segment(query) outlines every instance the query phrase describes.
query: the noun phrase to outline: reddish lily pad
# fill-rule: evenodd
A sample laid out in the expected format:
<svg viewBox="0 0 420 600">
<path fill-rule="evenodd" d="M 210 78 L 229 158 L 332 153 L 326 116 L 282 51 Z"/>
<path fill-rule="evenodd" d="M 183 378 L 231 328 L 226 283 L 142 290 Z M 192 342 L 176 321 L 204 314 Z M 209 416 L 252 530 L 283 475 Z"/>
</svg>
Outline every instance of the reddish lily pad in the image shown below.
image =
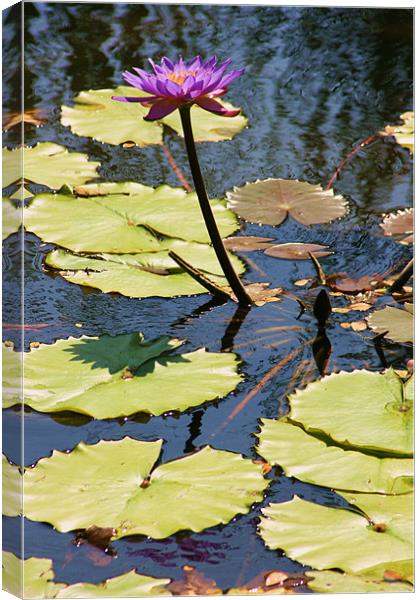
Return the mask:
<svg viewBox="0 0 420 600">
<path fill-rule="evenodd" d="M 334 291 L 352 295 L 362 292 L 370 291 L 378 287 L 383 281 L 383 277 L 377 274 L 367 275 L 357 278 L 353 278 L 344 272 L 339 272 L 328 277 L 327 282 L 330 288 Z"/>
<path fill-rule="evenodd" d="M 310 259 L 309 252 L 318 257 L 326 257 L 334 252 L 327 250 L 329 246 L 318 245 L 320 244 L 300 243 L 286 243 L 282 244 L 274 245 L 265 250 L 264 254 L 277 258 L 284 259 L 299 260 Z"/>
</svg>

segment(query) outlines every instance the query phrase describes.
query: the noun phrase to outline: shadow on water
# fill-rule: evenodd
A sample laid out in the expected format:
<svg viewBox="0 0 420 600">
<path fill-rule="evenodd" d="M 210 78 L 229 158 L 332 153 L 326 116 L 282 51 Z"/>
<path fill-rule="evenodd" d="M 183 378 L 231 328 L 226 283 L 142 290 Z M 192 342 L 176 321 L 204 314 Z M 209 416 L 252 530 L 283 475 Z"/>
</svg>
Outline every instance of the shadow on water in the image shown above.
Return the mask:
<svg viewBox="0 0 420 600">
<path fill-rule="evenodd" d="M 231 141 L 199 144 L 200 160 L 211 197 L 221 198 L 235 186 L 263 178 L 292 178 L 326 185 L 340 163 L 355 146 L 412 108 L 412 10 L 277 7 L 48 3 L 25 3 L 25 108 L 47 108 L 49 121 L 41 128 L 25 127 L 26 145 L 49 140 L 101 161 L 100 178 L 111 181 L 139 181 L 149 186 L 181 184 L 160 146 L 127 149 L 76 136 L 60 124 L 60 105 L 69 105 L 80 90 L 114 87 L 122 83 L 121 72 L 134 66 L 144 67 L 148 56 L 211 54 L 232 58 L 235 66 L 246 66 L 246 75 L 236 81 L 226 99 L 243 108 L 250 125 Z M 25 413 L 25 465 L 31 465 L 54 450 L 70 450 L 81 441 L 90 444 L 129 436 L 141 440 L 165 439 L 161 460 L 166 462 L 207 444 L 257 459 L 254 447 L 260 418 L 275 418 L 287 411 L 287 395 L 325 373 L 362 368 L 380 370 L 386 365 L 403 368 L 411 348 L 374 337 L 371 331 L 344 330 L 340 323 L 351 318 L 333 311 L 325 320 L 313 314 L 320 288 L 297 288 L 295 281 L 315 277 L 312 262 L 280 260 L 258 252 L 240 255 L 248 262 L 247 283 L 266 281 L 298 296 L 301 304 L 285 295 L 280 301 L 249 310 L 212 300 L 208 294 L 173 299 L 149 298 L 141 300 L 85 290 L 44 269 L 44 257 L 49 248 L 31 234 L 25 237 L 25 313 L 24 350 L 34 341 L 50 344 L 60 338 L 110 335 L 68 349 L 72 359 L 117 372 L 134 348 L 144 369 L 153 368 L 154 360 L 177 361 L 176 354 L 204 347 L 211 351 L 237 352 L 243 380 L 228 397 L 184 412 L 159 416 L 135 415 L 127 419 L 100 421 L 68 414 L 50 415 L 29 411 Z M 97 582 L 134 568 L 153 577 L 180 577 L 183 564 L 194 565 L 225 588 L 237 585 L 269 569 L 297 571 L 302 567 L 277 552 L 269 551 L 255 533 L 260 505 L 228 524 L 198 533 L 184 532 L 163 540 L 133 538 L 116 541 L 117 558 L 100 556 L 86 544 L 75 547 L 73 534 L 57 533 L 50 525 L 25 521 L 26 555 L 52 557 L 58 580 Z M 408 152 L 386 137 L 359 151 L 340 172 L 333 186 L 349 203 L 348 216 L 331 224 L 305 227 L 289 218 L 280 228 L 242 224 L 245 234 L 272 237 L 275 243 L 312 242 L 330 246 L 333 254 L 321 260 L 326 273 L 348 272 L 351 277 L 388 272 L 409 262 L 411 249 L 383 236 L 379 224 L 383 213 L 410 205 L 413 180 L 412 160 Z M 19 306 L 20 240 L 15 233 L 4 243 L 4 337 L 20 349 Z M 19 31 L 13 12 L 5 13 L 5 68 L 3 85 L 5 110 L 15 111 L 20 85 L 19 58 L 12 46 L 19 43 Z M 295 494 L 317 503 L 337 505 L 344 501 L 335 493 L 275 473 L 263 503 L 288 500 Z M 12 408 L 4 412 L 4 451 L 12 461 L 19 462 L 18 438 L 21 414 Z M 181 351 L 160 358 L 154 343 L 141 349 L 137 331 L 148 341 L 165 336 L 187 340 Z M 165 142 L 182 173 L 189 175 L 182 139 L 166 129 Z M 5 518 L 5 549 L 16 551 L 17 519 Z M 4 146 L 15 147 L 20 143 L 18 127 L 4 133 Z M 343 307 L 342 299 L 329 296 L 333 308 Z"/>
</svg>

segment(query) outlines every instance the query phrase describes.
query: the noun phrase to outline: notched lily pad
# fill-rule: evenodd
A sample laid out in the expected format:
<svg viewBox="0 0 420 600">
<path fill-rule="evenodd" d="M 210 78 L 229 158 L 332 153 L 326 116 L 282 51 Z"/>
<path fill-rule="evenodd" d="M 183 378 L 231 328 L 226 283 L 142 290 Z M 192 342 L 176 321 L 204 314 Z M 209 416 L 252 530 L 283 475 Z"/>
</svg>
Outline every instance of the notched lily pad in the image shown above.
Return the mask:
<svg viewBox="0 0 420 600">
<path fill-rule="evenodd" d="M 268 179 L 251 183 L 227 193 L 228 205 L 242 218 L 250 222 L 271 225 L 280 225 L 289 216 L 301 224 L 306 225 L 325 223 L 344 216 L 347 210 L 347 203 L 341 195 L 334 195 L 333 190 L 324 190 L 319 186 L 296 180 L 276 179 Z"/>
<path fill-rule="evenodd" d="M 262 500 L 262 492 L 268 485 L 259 466 L 237 454 L 206 447 L 185 457 L 154 467 L 161 450 L 162 441 L 142 442 L 127 437 L 118 441 L 102 441 L 94 445 L 87 445 L 82 442 L 70 453 L 53 451 L 52 456 L 40 460 L 35 467 L 25 471 L 25 517 L 35 521 L 48 522 L 61 532 L 87 528 L 92 525 L 116 528 L 116 538 L 139 534 L 161 539 L 181 530 L 201 531 L 209 527 L 229 522 L 235 515 L 247 513 L 253 503 Z"/>
<path fill-rule="evenodd" d="M 12 234 L 17 232 L 22 224 L 22 209 L 15 206 L 13 202 L 6 197 L 2 197 L 2 239 L 4 240 Z"/>
<path fill-rule="evenodd" d="M 280 466 L 287 476 L 309 483 L 339 490 L 391 494 L 407 493 L 413 490 L 413 459 L 379 458 L 333 446 L 308 434 L 301 428 L 285 420 L 274 420 L 262 419 L 262 424 L 257 451 L 261 456 L 271 464 Z"/>
<path fill-rule="evenodd" d="M 237 356 L 232 353 L 211 353 L 202 349 L 182 354 L 172 354 L 183 342 L 165 336 L 146 342 L 141 334 L 134 333 L 112 337 L 107 335 L 97 338 L 82 337 L 59 340 L 51 345 L 41 344 L 24 355 L 25 373 L 25 404 L 41 412 L 73 411 L 99 419 L 115 418 L 141 412 L 157 415 L 170 411 L 180 411 L 223 397 L 235 389 L 242 377 L 237 373 Z M 5 348 L 4 406 L 8 407 L 20 402 L 21 388 L 18 364 L 20 355 L 9 348 Z"/>
<path fill-rule="evenodd" d="M 359 370 L 333 374 L 311 383 L 304 390 L 297 390 L 289 397 L 290 409 L 289 418 L 293 421 L 301 424 L 309 434 L 325 434 L 340 444 L 352 449 L 377 451 L 389 454 L 411 456 L 413 451 L 413 406 L 412 381 L 405 384 L 391 368 L 382 373 Z"/>
<path fill-rule="evenodd" d="M 308 586 L 314 593 L 333 593 L 337 594 L 350 593 L 382 593 L 413 592 L 413 587 L 409 582 L 401 581 L 388 581 L 383 579 L 345 573 L 341 573 L 337 571 L 327 570 L 325 571 L 308 571 L 306 574 L 308 578 Z"/>
<path fill-rule="evenodd" d="M 413 236 L 414 226 L 414 208 L 409 208 L 407 209 L 398 211 L 395 213 L 391 213 L 384 215 L 384 219 L 380 225 L 384 232 L 385 236 L 406 236 L 398 240 L 400 244 L 412 244 L 414 240 Z"/>
<path fill-rule="evenodd" d="M 50 142 L 43 142 L 31 147 L 18 148 L 11 150 L 3 147 L 3 183 L 4 187 L 16 182 L 27 181 L 44 185 L 52 189 L 58 189 L 65 184 L 72 185 L 77 185 L 98 177 L 97 168 L 101 166 L 99 162 L 89 161 L 86 154 L 70 152 L 64 147 Z"/>
<path fill-rule="evenodd" d="M 309 253 L 311 253 L 317 257 L 324 257 L 333 254 L 333 252 L 328 250 L 329 247 L 317 244 L 301 243 L 286 243 L 284 244 L 273 245 L 264 251 L 264 254 L 275 258 L 297 260 L 310 259 Z"/>
<path fill-rule="evenodd" d="M 2 457 L 2 479 L 3 483 L 2 490 L 2 514 L 11 517 L 15 517 L 22 514 L 23 491 L 22 482 L 22 477 L 18 466 L 11 464 L 4 454 Z"/>
<path fill-rule="evenodd" d="M 368 317 L 368 323 L 369 327 L 379 334 L 383 333 L 385 337 L 396 342 L 407 343 L 414 343 L 414 317 L 412 311 L 412 304 L 405 303 L 404 309 L 388 306 L 383 309 L 377 310 Z"/>
</svg>

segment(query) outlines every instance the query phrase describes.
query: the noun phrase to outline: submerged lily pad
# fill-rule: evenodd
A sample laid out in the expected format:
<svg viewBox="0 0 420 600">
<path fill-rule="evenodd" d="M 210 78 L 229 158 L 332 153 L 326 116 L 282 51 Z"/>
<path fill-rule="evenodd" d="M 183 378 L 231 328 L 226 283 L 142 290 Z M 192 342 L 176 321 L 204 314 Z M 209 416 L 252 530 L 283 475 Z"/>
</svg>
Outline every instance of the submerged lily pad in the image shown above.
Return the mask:
<svg viewBox="0 0 420 600">
<path fill-rule="evenodd" d="M 333 446 L 307 434 L 303 429 L 284 420 L 274 420 L 262 419 L 262 424 L 257 451 L 268 463 L 280 466 L 287 476 L 296 478 L 306 482 L 340 490 L 394 494 L 405 493 L 413 490 L 413 459 L 379 458 Z"/>
<path fill-rule="evenodd" d="M 414 343 L 414 317 L 412 313 L 412 309 L 406 308 L 413 305 L 406 304 L 403 309 L 389 306 L 374 312 L 368 317 L 368 324 L 376 333 L 385 333 L 384 337 L 392 340 L 396 342 L 407 343 Z"/>
<path fill-rule="evenodd" d="M 333 254 L 333 252 L 328 250 L 329 247 L 317 244 L 303 243 L 286 243 L 284 244 L 280 244 L 274 245 L 264 251 L 264 254 L 275 258 L 297 260 L 311 259 L 309 253 L 310 253 L 317 257 L 324 257 Z"/>
<path fill-rule="evenodd" d="M 58 189 L 64 185 L 77 185 L 98 177 L 97 168 L 101 166 L 99 162 L 89 161 L 86 154 L 70 152 L 64 147 L 50 142 L 43 142 L 31 147 L 18 148 L 11 150 L 3 147 L 3 187 L 7 186 L 23 179 L 35 183 L 42 184 L 52 189 Z M 24 164 L 24 170 L 21 169 Z"/>
<path fill-rule="evenodd" d="M 2 197 L 2 239 L 4 240 L 10 235 L 18 231 L 22 223 L 22 209 L 15 206 L 15 204 L 6 197 Z"/>
<path fill-rule="evenodd" d="M 135 88 L 127 86 L 121 86 L 114 89 L 106 89 L 82 91 L 75 99 L 75 107 L 62 106 L 62 114 L 61 121 L 63 125 L 70 126 L 72 132 L 79 135 L 93 138 L 100 141 L 112 144 L 122 144 L 126 142 L 132 142 L 140 146 L 146 146 L 152 144 L 162 144 L 162 122 L 182 136 L 182 129 L 179 115 L 177 111 L 158 122 L 150 122 L 144 121 L 143 117 L 147 115 L 149 108 L 143 106 L 139 103 L 129 103 L 112 100 L 112 96 L 146 96 L 149 95 Z M 191 110 L 192 125 L 196 141 L 219 141 L 231 138 L 245 127 L 248 119 L 241 115 L 228 119 L 203 110 L 194 105 Z M 219 101 L 225 107 L 229 109 L 234 108 L 230 103 Z"/>
<path fill-rule="evenodd" d="M 114 418 L 141 412 L 157 415 L 170 411 L 180 411 L 223 397 L 235 389 L 242 377 L 237 373 L 237 356 L 232 353 L 211 353 L 202 349 L 182 354 L 169 354 L 181 345 L 182 341 L 164 336 L 146 343 L 141 335 L 135 333 L 112 337 L 106 335 L 99 338 L 82 337 L 59 340 L 51 345 L 42 344 L 24 354 L 25 376 L 25 404 L 41 412 L 74 411 L 99 419 Z M 18 354 L 9 348 L 5 348 L 5 386 L 4 406 L 8 407 L 20 402 L 20 371 L 13 367 L 19 359 Z"/>
<path fill-rule="evenodd" d="M 347 207 L 345 200 L 341 195 L 334 195 L 333 190 L 324 190 L 319 186 L 296 180 L 276 179 L 268 179 L 251 183 L 227 193 L 229 207 L 242 218 L 250 222 L 271 225 L 281 225 L 288 216 L 304 225 L 326 223 L 341 217 L 346 213 Z"/>
<path fill-rule="evenodd" d="M 164 241 L 159 241 L 158 236 L 176 238 L 203 243 L 211 243 L 204 223 L 196 194 L 186 192 L 180 188 L 172 188 L 166 185 L 160 186 L 156 189 L 132 182 L 87 185 L 77 188 L 85 197 L 79 197 L 68 194 L 38 194 L 25 212 L 25 228 L 37 234 L 44 241 L 54 243 L 77 252 L 131 253 L 160 250 L 165 247 Z M 237 229 L 238 225 L 234 213 L 228 209 L 222 201 L 212 200 L 211 205 L 222 237 L 229 235 Z"/>
<path fill-rule="evenodd" d="M 325 571 L 309 571 L 305 573 L 309 579 L 307 585 L 313 592 L 320 593 L 334 593 L 338 594 L 347 593 L 381 593 L 412 592 L 413 588 L 410 583 L 403 581 L 387 581 L 361 575 L 357 575 L 346 573 L 342 573 L 335 571 L 327 570 Z"/>
<path fill-rule="evenodd" d="M 2 457 L 2 478 L 3 482 L 2 491 L 2 514 L 6 516 L 13 517 L 18 516 L 22 514 L 23 491 L 22 484 L 22 478 L 18 466 L 11 464 L 4 454 Z"/>
<path fill-rule="evenodd" d="M 395 213 L 386 214 L 380 226 L 383 230 L 386 236 L 399 236 L 406 235 L 403 238 L 398 240 L 401 244 L 409 244 L 413 243 L 414 219 L 414 208 L 410 208 L 398 211 Z"/>
<path fill-rule="evenodd" d="M 271 549 L 282 549 L 289 558 L 318 569 L 338 568 L 353 573 L 361 572 L 386 563 L 390 569 L 397 561 L 411 560 L 413 556 L 413 494 L 403 494 L 395 496 L 375 494 L 352 494 L 342 493 L 345 499 L 359 508 L 365 514 L 342 508 L 332 508 L 305 501 L 296 496 L 289 502 L 270 505 L 262 510 L 264 516 L 261 520 L 259 531 L 266 545 Z"/>
<path fill-rule="evenodd" d="M 208 291 L 187 274 L 167 255 L 170 248 L 196 268 L 200 270 L 219 286 L 227 285 L 213 249 L 208 245 L 176 240 L 168 240 L 164 242 L 165 251 L 136 254 L 100 254 L 93 257 L 82 256 L 59 250 L 49 253 L 46 258 L 46 265 L 55 269 L 60 269 L 60 275 L 69 282 L 98 289 L 104 292 L 115 292 L 131 297 L 143 298 L 152 296 L 169 297 L 199 294 Z M 243 272 L 244 266 L 240 259 L 232 254 L 231 261 L 237 273 Z"/>
<path fill-rule="evenodd" d="M 57 593 L 67 585 L 53 582 L 54 574 L 52 560 L 45 558 L 38 558 L 32 557 L 23 561 L 11 552 L 3 551 L 2 555 L 3 577 L 3 589 L 13 595 L 18 597 L 32 600 L 46 598 L 55 598 Z"/>
<path fill-rule="evenodd" d="M 325 434 L 346 447 L 371 450 L 398 455 L 411 455 L 413 451 L 413 406 L 412 385 L 404 383 L 391 368 L 382 373 L 359 370 L 329 375 L 308 385 L 304 390 L 298 390 L 289 396 L 290 408 L 290 419 L 303 425 L 306 431 L 312 434 Z"/>
<path fill-rule="evenodd" d="M 162 539 L 180 530 L 198 531 L 220 524 L 228 523 L 235 515 L 247 513 L 253 503 L 261 500 L 263 491 L 269 483 L 263 477 L 261 467 L 237 454 L 206 447 L 185 457 L 154 467 L 161 450 L 162 441 L 141 442 L 127 437 L 118 441 L 101 441 L 95 445 L 87 445 L 82 442 L 70 453 L 53 451 L 52 456 L 40 460 L 35 467 L 25 471 L 25 517 L 35 521 L 48 522 L 61 532 L 87 528 L 92 525 L 115 528 L 114 539 L 136 534 Z"/>
</svg>

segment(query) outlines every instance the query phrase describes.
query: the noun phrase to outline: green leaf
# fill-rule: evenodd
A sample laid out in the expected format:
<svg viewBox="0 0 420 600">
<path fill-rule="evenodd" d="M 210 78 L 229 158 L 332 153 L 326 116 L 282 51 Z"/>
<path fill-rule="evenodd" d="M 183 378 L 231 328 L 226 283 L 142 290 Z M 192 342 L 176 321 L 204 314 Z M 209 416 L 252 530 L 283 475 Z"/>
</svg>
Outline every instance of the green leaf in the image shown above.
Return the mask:
<svg viewBox="0 0 420 600">
<path fill-rule="evenodd" d="M 41 412 L 75 411 L 98 419 L 115 418 L 141 412 L 157 415 L 170 411 L 182 411 L 205 402 L 223 397 L 235 389 L 242 377 L 237 373 L 237 356 L 232 353 L 212 353 L 202 349 L 182 354 L 168 354 L 181 345 L 180 340 L 163 337 L 147 342 L 137 333 L 112 337 L 105 335 L 101 337 L 59 340 L 51 345 L 42 344 L 24 355 L 25 373 L 25 404 Z M 21 392 L 17 367 L 17 353 L 5 347 L 4 352 L 5 361 L 4 406 L 8 407 L 20 402 Z"/>
<path fill-rule="evenodd" d="M 143 575 L 137 574 L 135 570 L 131 571 L 119 576 L 105 580 L 104 582 L 98 584 L 86 583 L 77 583 L 64 588 L 55 596 L 58 598 L 101 598 L 106 597 L 119 598 L 153 596 L 166 596 L 170 595 L 164 586 L 170 582 L 170 579 L 159 579 Z"/>
<path fill-rule="evenodd" d="M 25 517 L 35 521 L 48 522 L 61 532 L 87 528 L 92 525 L 115 528 L 115 538 L 138 534 L 160 539 L 182 530 L 199 531 L 220 524 L 228 523 L 235 515 L 247 513 L 252 503 L 262 500 L 262 493 L 269 482 L 264 479 L 260 466 L 231 452 L 216 450 L 208 446 L 192 454 L 159 466 L 152 470 L 160 452 L 162 441 L 140 442 L 127 437 L 118 441 L 102 441 L 92 446 L 81 443 L 70 453 L 54 451 L 51 457 L 41 459 L 35 467 L 25 471 Z"/>
<path fill-rule="evenodd" d="M 329 445 L 322 441 L 309 435 L 299 427 L 283 420 L 278 421 L 262 419 L 263 426 L 259 435 L 259 444 L 256 450 L 268 463 L 281 466 L 287 476 L 296 478 L 309 483 L 341 490 L 352 490 L 362 492 L 375 492 L 389 494 L 405 493 L 413 490 L 413 459 L 379 458 Z"/>
<path fill-rule="evenodd" d="M 359 575 L 355 575 L 347 573 L 342 573 L 335 571 L 307 571 L 306 575 L 311 578 L 307 585 L 313 592 L 320 593 L 334 593 L 338 594 L 347 593 L 378 593 L 383 592 L 387 593 L 404 592 L 413 592 L 413 587 L 409 583 L 401 581 L 393 581 L 391 582 Z"/>
<path fill-rule="evenodd" d="M 3 589 L 15 596 L 27 599 L 54 598 L 59 591 L 66 586 L 63 584 L 53 582 L 54 575 L 52 562 L 50 559 L 38 558 L 33 557 L 23 561 L 12 553 L 3 551 L 2 555 L 3 559 Z"/>
<path fill-rule="evenodd" d="M 83 91 L 75 98 L 75 107 L 62 106 L 62 114 L 61 121 L 63 125 L 70 126 L 72 133 L 93 138 L 100 141 L 112 144 L 122 144 L 126 142 L 132 142 L 140 146 L 146 146 L 152 144 L 162 144 L 162 122 L 182 136 L 182 130 L 178 110 L 158 122 L 148 122 L 143 119 L 149 111 L 149 107 L 144 107 L 139 103 L 126 103 L 112 100 L 112 96 L 147 96 L 148 94 L 129 86 L 119 86 L 119 88 Z M 191 112 L 192 124 L 196 141 L 219 141 L 231 138 L 245 127 L 247 123 L 247 119 L 241 115 L 231 118 L 222 117 L 193 106 Z M 221 102 L 226 108 L 233 109 L 232 105 L 226 102 Z"/>
<path fill-rule="evenodd" d="M 13 517 L 18 516 L 22 514 L 22 505 L 23 497 L 22 478 L 18 467 L 10 463 L 4 454 L 2 457 L 2 476 L 3 480 L 2 493 L 2 514 L 6 516 Z"/>
<path fill-rule="evenodd" d="M 202 109 L 194 104 L 191 109 L 191 119 L 194 138 L 196 142 L 217 142 L 231 139 L 248 125 L 248 121 L 241 113 L 235 117 L 225 117 L 211 113 Z M 175 111 L 163 119 L 162 122 L 175 130 L 178 135 L 183 136 L 183 134 L 179 111 Z M 218 102 L 231 111 L 236 108 L 228 102 L 218 99 Z"/>
<path fill-rule="evenodd" d="M 385 337 L 396 342 L 405 343 L 414 343 L 414 318 L 412 313 L 406 306 L 402 309 L 388 306 L 383 309 L 375 311 L 368 317 L 368 326 L 378 333 L 385 333 Z"/>
<path fill-rule="evenodd" d="M 158 235 L 204 243 L 211 243 L 207 231 L 195 193 L 186 193 L 182 188 L 172 188 L 164 184 L 156 189 L 135 183 L 128 182 L 86 185 L 75 189 L 89 197 L 78 197 L 66 194 L 38 194 L 25 212 L 25 227 L 39 236 L 43 241 L 54 243 L 77 252 L 130 253 L 159 250 L 166 246 L 158 240 Z M 237 230 L 238 224 L 235 216 L 222 201 L 212 200 L 211 204 L 222 238 Z"/>
<path fill-rule="evenodd" d="M 126 296 L 140 298 L 157 296 L 170 297 L 204 293 L 208 291 L 183 271 L 168 255 L 168 251 L 171 249 L 210 278 L 213 282 L 220 286 L 226 286 L 227 282 L 222 275 L 222 271 L 212 247 L 202 244 L 177 240 L 167 240 L 162 244 L 165 249 L 161 252 L 134 254 L 99 254 L 93 258 L 85 257 L 59 250 L 49 253 L 46 258 L 46 265 L 60 270 L 60 275 L 69 282 L 99 289 L 104 292 L 116 292 Z M 244 271 L 242 260 L 231 254 L 231 261 L 238 274 Z"/>
<path fill-rule="evenodd" d="M 96 169 L 100 166 L 100 162 L 89 161 L 86 154 L 69 152 L 65 147 L 49 142 L 43 142 L 31 147 L 27 147 L 10 150 L 3 148 L 3 187 L 22 180 L 22 174 L 25 181 L 41 184 L 57 190 L 64 184 L 74 185 L 81 184 L 98 176 Z M 22 172 L 22 160 L 24 167 Z"/>
<path fill-rule="evenodd" d="M 409 559 L 411 560 L 393 561 L 376 565 L 375 566 L 364 570 L 359 573 L 363 576 L 378 579 L 389 578 L 390 574 L 394 580 L 397 575 L 401 579 L 414 583 L 414 559 Z"/>
<path fill-rule="evenodd" d="M 302 500 L 296 496 L 291 501 L 278 504 L 270 504 L 268 508 L 261 509 L 264 515 L 260 524 L 260 533 L 269 549 L 282 549 L 289 558 L 318 569 L 327 569 L 336 568 L 355 573 L 371 569 L 375 566 L 402 560 L 411 560 L 413 556 L 413 494 L 406 494 L 394 496 L 373 494 L 350 494 L 342 493 L 343 497 L 358 507 L 366 516 L 348 509 L 327 507 Z"/>
<path fill-rule="evenodd" d="M 281 225 L 288 216 L 304 225 L 309 225 L 329 222 L 345 215 L 347 208 L 347 204 L 341 195 L 334 195 L 333 190 L 324 190 L 319 186 L 296 180 L 276 179 L 268 179 L 247 184 L 243 187 L 237 188 L 227 194 L 229 207 L 242 218 L 253 223 L 272 225 Z"/>
<path fill-rule="evenodd" d="M 4 240 L 10 235 L 18 231 L 22 223 L 22 209 L 16 207 L 14 203 L 10 201 L 8 197 L 3 197 L 2 202 L 2 239 Z"/>
<path fill-rule="evenodd" d="M 306 431 L 312 434 L 325 434 L 344 446 L 354 449 L 370 450 L 399 455 L 411 455 L 413 451 L 413 398 L 404 393 L 404 383 L 391 368 L 383 373 L 360 370 L 329 375 L 308 385 L 304 390 L 298 390 L 289 397 L 290 407 L 290 419 L 303 425 Z"/>
</svg>

